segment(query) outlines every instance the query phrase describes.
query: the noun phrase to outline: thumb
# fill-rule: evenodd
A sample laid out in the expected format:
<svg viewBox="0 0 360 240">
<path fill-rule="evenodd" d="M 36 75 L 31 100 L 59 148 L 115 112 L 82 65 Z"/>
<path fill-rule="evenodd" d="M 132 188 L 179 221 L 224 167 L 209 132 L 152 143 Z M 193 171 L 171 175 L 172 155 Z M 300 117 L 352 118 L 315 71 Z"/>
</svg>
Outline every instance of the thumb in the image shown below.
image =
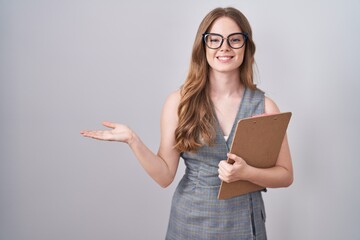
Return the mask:
<svg viewBox="0 0 360 240">
<path fill-rule="evenodd" d="M 116 128 L 116 124 L 111 122 L 105 121 L 101 123 L 106 127 L 111 128 L 113 129 Z"/>
<path fill-rule="evenodd" d="M 232 160 L 234 161 L 232 162 L 240 162 L 243 160 L 238 156 L 236 155 L 231 153 L 227 153 L 227 157 Z"/>
</svg>

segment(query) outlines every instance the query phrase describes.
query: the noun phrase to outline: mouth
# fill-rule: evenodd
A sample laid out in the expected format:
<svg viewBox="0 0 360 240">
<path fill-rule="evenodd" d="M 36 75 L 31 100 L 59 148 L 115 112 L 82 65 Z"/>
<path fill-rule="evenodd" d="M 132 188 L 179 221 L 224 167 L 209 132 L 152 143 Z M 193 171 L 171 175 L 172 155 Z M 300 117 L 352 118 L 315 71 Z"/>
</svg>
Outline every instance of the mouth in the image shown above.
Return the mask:
<svg viewBox="0 0 360 240">
<path fill-rule="evenodd" d="M 216 57 L 219 61 L 224 62 L 226 62 L 232 59 L 234 57 L 232 56 L 218 56 Z"/>
</svg>

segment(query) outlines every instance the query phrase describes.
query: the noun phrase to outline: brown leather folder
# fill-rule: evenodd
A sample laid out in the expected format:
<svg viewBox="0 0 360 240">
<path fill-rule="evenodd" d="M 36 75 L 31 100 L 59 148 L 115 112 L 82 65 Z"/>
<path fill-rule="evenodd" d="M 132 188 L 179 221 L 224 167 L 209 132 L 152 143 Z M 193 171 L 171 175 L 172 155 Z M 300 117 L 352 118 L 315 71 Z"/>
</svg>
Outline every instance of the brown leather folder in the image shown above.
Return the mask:
<svg viewBox="0 0 360 240">
<path fill-rule="evenodd" d="M 245 160 L 250 165 L 259 168 L 269 168 L 275 166 L 280 150 L 292 113 L 290 112 L 255 117 L 238 120 L 236 131 L 231 147 L 230 152 L 239 156 Z M 240 180 L 235 182 L 229 183 L 222 181 L 218 195 L 218 199 L 225 199 L 264 189 L 263 187 L 247 181 Z M 226 160 L 233 165 L 234 161 L 230 159 Z"/>
</svg>

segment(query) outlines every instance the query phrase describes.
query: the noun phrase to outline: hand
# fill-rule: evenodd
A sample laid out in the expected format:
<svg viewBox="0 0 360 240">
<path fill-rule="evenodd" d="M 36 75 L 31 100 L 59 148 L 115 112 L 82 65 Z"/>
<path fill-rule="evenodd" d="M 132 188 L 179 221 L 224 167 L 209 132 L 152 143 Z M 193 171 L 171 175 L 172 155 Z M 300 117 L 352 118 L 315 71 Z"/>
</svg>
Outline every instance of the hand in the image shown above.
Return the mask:
<svg viewBox="0 0 360 240">
<path fill-rule="evenodd" d="M 88 137 L 100 140 L 111 141 L 115 141 L 124 142 L 129 144 L 132 140 L 134 136 L 134 135 L 131 129 L 124 125 L 108 122 L 103 122 L 102 124 L 107 127 L 112 129 L 111 130 L 91 131 L 87 131 L 87 130 L 79 132 L 85 137 Z"/>
<path fill-rule="evenodd" d="M 227 182 L 228 183 L 240 180 L 246 180 L 246 173 L 249 166 L 242 158 L 234 154 L 228 153 L 227 155 L 230 160 L 231 158 L 234 162 L 233 164 L 229 164 L 226 160 L 221 161 L 218 166 L 219 166 L 218 173 L 219 171 L 219 178 L 223 181 Z"/>
</svg>

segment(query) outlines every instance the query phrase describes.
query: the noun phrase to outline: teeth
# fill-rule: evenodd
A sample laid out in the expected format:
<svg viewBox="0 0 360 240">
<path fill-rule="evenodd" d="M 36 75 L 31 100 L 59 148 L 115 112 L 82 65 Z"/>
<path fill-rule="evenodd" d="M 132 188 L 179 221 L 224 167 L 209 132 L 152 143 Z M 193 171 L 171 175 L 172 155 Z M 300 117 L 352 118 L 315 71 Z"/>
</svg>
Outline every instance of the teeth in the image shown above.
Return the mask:
<svg viewBox="0 0 360 240">
<path fill-rule="evenodd" d="M 225 57 L 218 57 L 219 60 L 228 60 L 232 58 L 233 57 L 227 57 L 223 56 Z"/>
</svg>

